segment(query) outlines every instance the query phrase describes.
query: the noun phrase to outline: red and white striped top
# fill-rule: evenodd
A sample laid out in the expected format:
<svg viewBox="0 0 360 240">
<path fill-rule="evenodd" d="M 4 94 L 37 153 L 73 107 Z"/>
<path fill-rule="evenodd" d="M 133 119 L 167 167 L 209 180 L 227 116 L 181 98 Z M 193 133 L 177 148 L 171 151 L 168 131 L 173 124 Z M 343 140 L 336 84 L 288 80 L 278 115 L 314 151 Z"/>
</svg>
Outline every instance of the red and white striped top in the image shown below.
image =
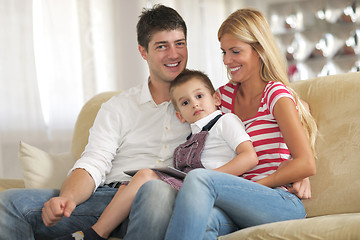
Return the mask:
<svg viewBox="0 0 360 240">
<path fill-rule="evenodd" d="M 269 81 L 266 86 L 263 93 L 258 111 L 255 117 L 243 121 L 246 131 L 249 135 L 252 141 L 259 160 L 259 164 L 249 171 L 241 176 L 252 181 L 257 181 L 271 174 L 276 171 L 281 162 L 290 159 L 290 153 L 286 145 L 276 120 L 273 114 L 273 109 L 276 102 L 283 97 L 288 97 L 296 104 L 292 95 L 286 86 L 280 82 Z M 234 112 L 234 100 L 239 84 L 228 83 L 227 85 L 220 87 L 219 91 L 221 95 L 222 102 L 221 109 L 223 113 Z"/>
</svg>

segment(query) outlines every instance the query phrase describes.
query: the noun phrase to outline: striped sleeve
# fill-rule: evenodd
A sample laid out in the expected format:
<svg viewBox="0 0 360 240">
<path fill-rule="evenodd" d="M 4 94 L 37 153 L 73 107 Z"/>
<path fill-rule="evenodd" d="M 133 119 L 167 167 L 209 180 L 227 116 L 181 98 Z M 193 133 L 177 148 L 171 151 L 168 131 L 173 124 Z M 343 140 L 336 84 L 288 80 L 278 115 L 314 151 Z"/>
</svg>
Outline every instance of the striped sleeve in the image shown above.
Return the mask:
<svg viewBox="0 0 360 240">
<path fill-rule="evenodd" d="M 283 97 L 287 97 L 291 99 L 294 103 L 296 105 L 295 99 L 287 87 L 283 84 L 279 82 L 271 82 L 271 84 L 268 84 L 265 90 L 266 94 L 265 98 L 271 114 L 273 114 L 273 109 L 275 105 L 275 104 L 279 99 Z"/>
<path fill-rule="evenodd" d="M 237 88 L 238 85 L 237 84 L 229 83 L 219 88 L 219 92 L 221 97 L 221 108 L 220 110 L 224 113 L 233 113 L 233 104 Z"/>
</svg>

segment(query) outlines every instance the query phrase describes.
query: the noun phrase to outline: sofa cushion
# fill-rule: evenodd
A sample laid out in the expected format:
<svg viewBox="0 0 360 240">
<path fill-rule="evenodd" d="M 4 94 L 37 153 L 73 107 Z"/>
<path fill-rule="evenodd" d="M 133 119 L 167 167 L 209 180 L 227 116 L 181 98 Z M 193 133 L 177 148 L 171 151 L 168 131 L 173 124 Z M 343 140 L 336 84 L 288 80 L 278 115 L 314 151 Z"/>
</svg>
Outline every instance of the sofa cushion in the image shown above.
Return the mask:
<svg viewBox="0 0 360 240">
<path fill-rule="evenodd" d="M 317 216 L 328 214 L 360 212 L 360 206 L 359 202 L 360 196 L 360 180 L 359 176 L 360 168 L 360 86 L 360 73 L 347 73 L 330 76 L 321 77 L 304 81 L 297 82 L 291 85 L 300 96 L 303 99 L 309 103 L 311 111 L 317 123 L 319 130 L 319 135 L 316 142 L 317 162 L 317 171 L 316 175 L 310 178 L 312 189 L 312 198 L 308 200 L 303 200 L 308 217 Z"/>
<path fill-rule="evenodd" d="M 26 188 L 54 188 L 59 189 L 61 185 L 65 179 L 69 170 L 74 165 L 75 159 L 71 153 L 51 154 L 41 150 L 24 142 L 20 142 L 19 151 L 19 156 L 22 167 L 22 171 Z"/>
<path fill-rule="evenodd" d="M 269 240 L 287 240 L 314 239 L 312 240 L 321 239 L 331 240 L 348 239 L 357 239 L 360 235 L 360 213 L 351 213 L 349 214 L 339 214 L 296 220 L 294 220 L 265 224 L 247 228 L 218 238 L 220 240 L 236 240 L 240 239 L 253 240 L 260 240 L 264 239 Z"/>
</svg>

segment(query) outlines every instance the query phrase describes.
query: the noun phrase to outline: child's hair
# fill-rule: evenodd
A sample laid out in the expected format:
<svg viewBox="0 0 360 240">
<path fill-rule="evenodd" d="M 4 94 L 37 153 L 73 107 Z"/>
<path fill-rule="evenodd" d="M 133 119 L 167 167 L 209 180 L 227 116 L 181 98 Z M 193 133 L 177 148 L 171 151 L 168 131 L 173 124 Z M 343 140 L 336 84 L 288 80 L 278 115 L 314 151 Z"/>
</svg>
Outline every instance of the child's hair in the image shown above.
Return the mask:
<svg viewBox="0 0 360 240">
<path fill-rule="evenodd" d="M 195 78 L 201 81 L 209 90 L 211 95 L 215 94 L 215 90 L 210 79 L 209 78 L 206 74 L 200 71 L 186 69 L 181 73 L 171 82 L 170 87 L 170 94 L 171 100 L 176 110 L 179 110 L 173 95 L 174 89 L 179 86 Z"/>
<path fill-rule="evenodd" d="M 179 14 L 178 12 L 171 8 L 160 4 L 156 4 L 150 9 L 143 9 L 142 14 L 138 17 L 140 18 L 137 24 L 137 36 L 138 44 L 143 47 L 148 51 L 148 45 L 151 40 L 152 36 L 155 32 L 167 30 L 174 30 L 181 29 L 184 33 L 186 39 L 187 33 L 187 28 L 185 22 Z"/>
<path fill-rule="evenodd" d="M 289 83 L 286 68 L 287 70 L 287 65 L 284 56 L 282 56 L 267 21 L 262 13 L 253 9 L 239 9 L 230 15 L 222 24 L 218 31 L 218 40 L 220 41 L 224 34 L 229 34 L 241 41 L 249 44 L 258 54 L 262 60 L 262 64 L 260 72 L 260 76 L 263 81 L 274 81 L 281 82 L 288 87 L 294 97 L 297 104 L 300 118 L 311 144 L 315 156 L 315 141 L 317 133 L 317 127 L 315 121 L 308 110 L 304 107 L 295 91 L 291 88 Z M 231 80 L 231 76 L 228 68 L 228 75 Z"/>
</svg>

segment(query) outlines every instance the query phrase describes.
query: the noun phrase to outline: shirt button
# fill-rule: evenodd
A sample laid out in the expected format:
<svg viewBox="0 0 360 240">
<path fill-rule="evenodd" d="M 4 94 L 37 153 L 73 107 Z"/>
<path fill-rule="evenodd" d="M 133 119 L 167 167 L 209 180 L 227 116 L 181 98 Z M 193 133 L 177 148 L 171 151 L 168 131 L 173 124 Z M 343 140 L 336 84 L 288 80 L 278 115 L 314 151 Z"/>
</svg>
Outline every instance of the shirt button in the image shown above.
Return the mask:
<svg viewBox="0 0 360 240">
<path fill-rule="evenodd" d="M 164 149 L 168 148 L 167 147 L 167 145 L 164 145 Z"/>
<path fill-rule="evenodd" d="M 165 126 L 165 130 L 168 130 L 168 128 L 169 127 Z"/>
<path fill-rule="evenodd" d="M 160 163 L 161 161 L 162 160 L 157 160 L 157 163 Z"/>
</svg>

